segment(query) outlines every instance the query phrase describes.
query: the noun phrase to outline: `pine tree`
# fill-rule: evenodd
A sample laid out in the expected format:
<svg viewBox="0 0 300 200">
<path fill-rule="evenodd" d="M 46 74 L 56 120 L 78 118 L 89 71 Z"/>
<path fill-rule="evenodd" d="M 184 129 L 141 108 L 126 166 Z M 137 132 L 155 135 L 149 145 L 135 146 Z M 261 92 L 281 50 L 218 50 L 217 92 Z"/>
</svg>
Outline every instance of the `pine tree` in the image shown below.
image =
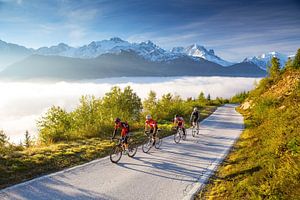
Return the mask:
<svg viewBox="0 0 300 200">
<path fill-rule="evenodd" d="M 31 138 L 29 134 L 28 130 L 26 130 L 25 135 L 25 139 L 24 144 L 25 142 L 25 147 L 27 147 L 27 148 L 31 146 L 31 141 L 32 143 Z"/>
<path fill-rule="evenodd" d="M 289 57 L 285 65 L 284 70 L 287 70 L 293 68 L 293 60 Z"/>
<path fill-rule="evenodd" d="M 300 49 L 298 49 L 293 62 L 293 67 L 297 69 L 300 69 Z"/>
<path fill-rule="evenodd" d="M 280 63 L 278 58 L 274 57 L 273 57 L 271 61 L 271 66 L 270 66 L 268 71 L 269 73 L 270 78 L 275 79 L 277 79 L 279 77 L 280 73 Z"/>
<path fill-rule="evenodd" d="M 209 93 L 207 96 L 207 100 L 210 101 L 211 99 L 211 97 Z"/>
</svg>

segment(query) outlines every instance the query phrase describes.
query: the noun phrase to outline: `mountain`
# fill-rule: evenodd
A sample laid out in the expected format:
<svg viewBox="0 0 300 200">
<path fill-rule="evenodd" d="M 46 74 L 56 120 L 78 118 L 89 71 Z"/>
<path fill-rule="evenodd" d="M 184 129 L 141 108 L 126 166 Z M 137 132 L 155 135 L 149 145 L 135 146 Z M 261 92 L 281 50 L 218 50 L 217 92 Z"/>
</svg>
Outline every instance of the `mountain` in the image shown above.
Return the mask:
<svg viewBox="0 0 300 200">
<path fill-rule="evenodd" d="M 0 41 L 0 70 L 4 68 L 6 66 L 14 63 L 23 59 L 28 56 L 32 54 L 33 50 L 34 49 L 29 49 L 25 47 L 10 43 L 5 42 L 1 40 Z"/>
<path fill-rule="evenodd" d="M 233 63 L 226 61 L 217 56 L 212 49 L 208 50 L 204 47 L 196 44 L 191 45 L 186 47 L 176 47 L 171 50 L 172 53 L 177 54 L 182 54 L 190 56 L 196 58 L 202 58 L 209 61 L 216 63 L 223 66 L 229 66 L 233 64 Z"/>
<path fill-rule="evenodd" d="M 265 53 L 258 56 L 251 57 L 245 58 L 243 62 L 249 62 L 254 64 L 258 66 L 262 69 L 266 70 L 267 68 L 270 64 L 272 58 L 275 57 L 279 59 L 280 61 L 281 68 L 284 67 L 285 64 L 289 57 L 281 53 L 275 52 L 268 52 L 270 53 Z"/>
<path fill-rule="evenodd" d="M 45 47 L 38 49 L 35 53 L 39 55 L 52 55 L 86 59 L 87 58 L 95 58 L 101 55 L 109 53 L 114 54 L 118 54 L 122 51 L 133 51 L 148 60 L 156 62 L 164 61 L 169 60 L 176 57 L 170 54 L 170 53 L 154 44 L 153 42 L 149 41 L 138 43 L 130 43 L 119 38 L 115 37 L 108 40 L 94 41 L 87 45 L 82 46 L 77 48 L 70 47 L 64 44 L 60 44 L 56 46 L 49 47 Z"/>
<path fill-rule="evenodd" d="M 82 58 L 84 59 L 95 58 L 101 55 L 109 53 L 114 54 L 118 54 L 122 51 L 132 51 L 150 61 L 157 62 L 161 62 L 168 61 L 184 56 L 189 56 L 196 59 L 201 58 L 219 64 L 223 66 L 228 66 L 233 64 L 226 61 L 215 55 L 214 50 L 208 50 L 204 47 L 196 44 L 185 47 L 179 47 L 173 48 L 170 52 L 158 46 L 151 41 L 147 41 L 139 43 L 132 43 L 123 40 L 117 37 L 115 37 L 108 40 L 96 41 L 91 42 L 90 44 L 75 48 L 63 43 L 49 47 L 42 47 L 35 50 L 26 48 L 21 46 L 15 45 L 14 44 L 15 48 L 11 48 L 10 55 L 14 55 L 14 51 L 19 52 L 20 47 L 25 53 L 23 57 L 34 54 L 40 55 L 51 56 L 62 56 L 74 58 Z M 8 46 L 12 44 L 5 43 L 4 48 Z M 11 59 L 12 61 L 10 64 L 16 61 L 15 59 Z"/>
<path fill-rule="evenodd" d="M 249 64 L 243 63 L 237 67 L 223 67 L 220 65 L 206 60 L 202 58 L 195 59 L 189 56 L 185 55 L 169 60 L 158 62 L 153 62 L 146 59 L 138 53 L 132 50 L 125 51 L 121 50 L 118 54 L 112 53 L 103 54 L 95 58 L 90 58 L 86 59 L 57 56 L 32 55 L 21 61 L 9 66 L 0 73 L 0 78 L 15 79 L 38 79 L 42 78 L 70 80 L 89 79 L 106 78 L 110 77 L 131 76 L 236 76 L 259 77 L 265 76 L 266 72 L 253 64 L 251 71 L 241 66 Z"/>
</svg>

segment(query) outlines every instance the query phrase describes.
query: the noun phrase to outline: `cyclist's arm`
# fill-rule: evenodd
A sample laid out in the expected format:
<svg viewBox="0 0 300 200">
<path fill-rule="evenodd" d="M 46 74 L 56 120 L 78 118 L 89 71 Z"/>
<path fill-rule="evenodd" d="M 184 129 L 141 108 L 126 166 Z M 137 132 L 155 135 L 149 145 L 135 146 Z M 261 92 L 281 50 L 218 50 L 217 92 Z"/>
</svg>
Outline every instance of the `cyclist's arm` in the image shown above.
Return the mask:
<svg viewBox="0 0 300 200">
<path fill-rule="evenodd" d="M 116 132 L 117 132 L 117 128 L 116 125 L 112 135 L 112 138 L 115 138 Z"/>
<path fill-rule="evenodd" d="M 193 111 L 190 117 L 190 122 L 192 122 L 194 116 L 194 112 Z"/>
</svg>

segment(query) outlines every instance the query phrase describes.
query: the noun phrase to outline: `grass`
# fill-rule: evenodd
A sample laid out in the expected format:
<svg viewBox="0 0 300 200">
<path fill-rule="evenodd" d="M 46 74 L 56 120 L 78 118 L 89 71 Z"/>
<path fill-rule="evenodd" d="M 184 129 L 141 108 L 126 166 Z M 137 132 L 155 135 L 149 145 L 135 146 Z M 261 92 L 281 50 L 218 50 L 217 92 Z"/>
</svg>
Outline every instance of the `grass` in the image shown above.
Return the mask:
<svg viewBox="0 0 300 200">
<path fill-rule="evenodd" d="M 300 199 L 300 97 L 300 70 L 290 70 L 282 74 L 280 79 L 269 85 L 269 81 L 262 81 L 263 86 L 260 84 L 257 89 L 251 92 L 248 101 L 253 101 L 250 109 L 244 110 L 238 109 L 244 116 L 246 128 L 230 153 L 203 190 L 198 195 L 195 199 L 294 199 L 292 200 Z"/>
<path fill-rule="evenodd" d="M 45 145 L 34 146 L 27 148 L 21 148 L 9 151 L 4 156 L 0 156 L 0 188 L 4 188 L 12 185 L 32 179 L 36 177 L 58 171 L 88 162 L 95 159 L 107 156 L 110 152 L 115 143 L 107 139 L 95 138 L 88 139 L 84 139 L 70 142 L 62 142 Z M 161 128 L 160 137 L 166 137 L 173 134 L 171 131 L 172 124 L 162 124 L 158 127 Z M 142 144 L 146 138 L 140 130 L 139 132 L 133 132 L 133 141 L 137 144 Z M 201 113 L 201 120 L 205 118 L 215 111 L 216 107 L 214 106 L 206 106 Z"/>
</svg>

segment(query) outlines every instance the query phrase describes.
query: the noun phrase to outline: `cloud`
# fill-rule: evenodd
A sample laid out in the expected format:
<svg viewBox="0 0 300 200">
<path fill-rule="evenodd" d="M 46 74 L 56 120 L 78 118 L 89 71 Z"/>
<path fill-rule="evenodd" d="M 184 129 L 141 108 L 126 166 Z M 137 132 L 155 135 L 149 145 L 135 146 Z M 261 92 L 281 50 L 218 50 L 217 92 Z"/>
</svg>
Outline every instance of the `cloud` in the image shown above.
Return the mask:
<svg viewBox="0 0 300 200">
<path fill-rule="evenodd" d="M 163 78 L 153 77 L 145 77 L 143 78 L 115 78 L 101 79 L 92 81 L 78 82 L 73 83 L 67 82 L 46 83 L 42 82 L 0 82 L 0 93 L 4 95 L 0 99 L 0 129 L 3 129 L 13 142 L 19 142 L 27 129 L 33 135 L 37 134 L 36 122 L 41 116 L 44 113 L 53 105 L 62 107 L 69 111 L 73 110 L 78 105 L 81 95 L 94 95 L 97 97 L 102 97 L 109 91 L 111 87 L 116 85 L 123 88 L 129 85 L 142 99 L 146 98 L 150 90 L 154 90 L 159 97 L 168 92 L 180 95 L 184 98 L 191 97 L 197 97 L 202 90 L 206 95 L 210 94 L 213 99 L 218 96 L 227 98 L 239 92 L 253 88 L 255 81 L 260 80 L 256 78 L 241 78 L 219 77 L 167 77 Z"/>
</svg>

